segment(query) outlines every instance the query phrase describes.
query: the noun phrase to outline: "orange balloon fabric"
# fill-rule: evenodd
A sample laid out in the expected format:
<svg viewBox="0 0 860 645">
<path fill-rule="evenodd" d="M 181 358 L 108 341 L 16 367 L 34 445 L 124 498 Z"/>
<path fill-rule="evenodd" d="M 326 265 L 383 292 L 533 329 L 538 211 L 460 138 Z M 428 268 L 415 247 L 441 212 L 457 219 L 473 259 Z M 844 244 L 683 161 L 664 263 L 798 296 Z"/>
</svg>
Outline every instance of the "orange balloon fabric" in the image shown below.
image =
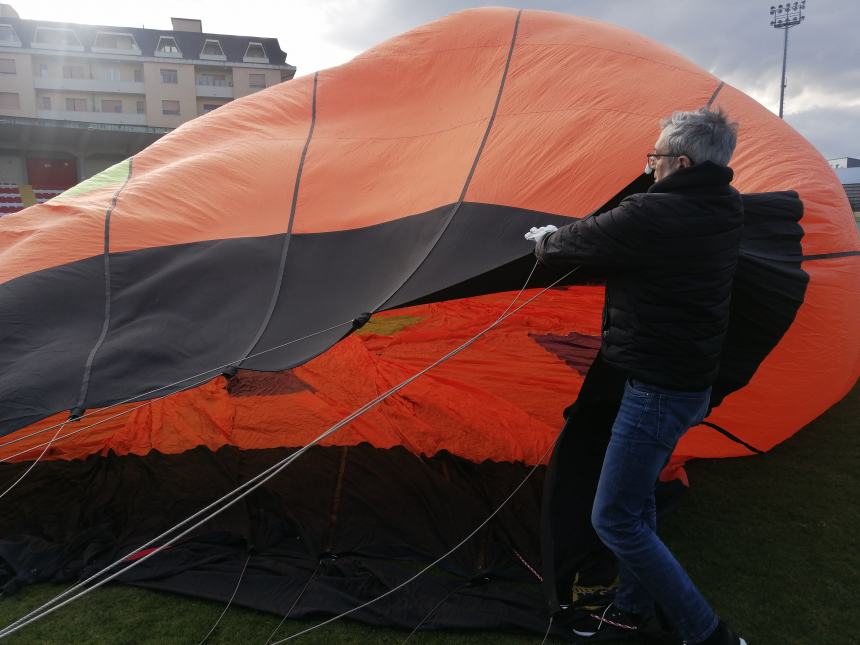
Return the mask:
<svg viewBox="0 0 860 645">
<path fill-rule="evenodd" d="M 769 260 L 798 262 L 809 281 L 793 322 L 741 389 L 728 395 L 707 420 L 766 451 L 815 418 L 847 393 L 860 375 L 860 240 L 843 188 L 820 154 L 787 124 L 748 97 L 666 48 L 617 27 L 566 15 L 504 9 L 477 9 L 453 15 L 382 43 L 343 66 L 283 83 L 234 102 L 179 128 L 129 160 L 41 205 L 0 220 L 0 329 L 12 329 L 0 365 L 9 377 L 0 386 L 0 400 L 28 402 L 5 415 L 0 458 L 16 461 L 32 459 L 54 430 L 20 439 L 62 421 L 75 406 L 93 410 L 209 368 L 239 363 L 267 374 L 243 371 L 149 403 L 132 403 L 65 425 L 60 436 L 102 422 L 54 443 L 45 458 L 74 459 L 94 453 L 182 452 L 195 446 L 255 448 L 303 445 L 335 422 L 485 328 L 511 303 L 519 283 L 500 289 L 482 277 L 531 253 L 521 234 L 531 226 L 583 216 L 608 203 L 637 180 L 665 115 L 708 105 L 724 109 L 741 127 L 733 166 L 738 190 L 749 194 L 793 189 L 803 202 L 801 256 Z M 572 286 L 550 290 L 471 347 L 326 441 L 335 445 L 401 446 L 428 456 L 444 450 L 472 460 L 537 462 L 556 436 L 563 408 L 574 399 L 599 336 L 602 287 Z M 677 449 L 673 469 L 689 458 L 740 456 L 750 451 L 703 425 L 687 434 Z M 348 337 L 346 328 L 299 353 L 256 363 L 248 356 L 364 314 L 375 313 L 369 326 Z M 478 285 L 479 295 L 448 300 L 437 295 L 467 280 Z M 29 308 L 51 284 L 70 296 Z M 28 312 L 40 307 L 58 312 L 45 321 Z M 38 342 L 19 331 L 40 328 Z"/>
</svg>

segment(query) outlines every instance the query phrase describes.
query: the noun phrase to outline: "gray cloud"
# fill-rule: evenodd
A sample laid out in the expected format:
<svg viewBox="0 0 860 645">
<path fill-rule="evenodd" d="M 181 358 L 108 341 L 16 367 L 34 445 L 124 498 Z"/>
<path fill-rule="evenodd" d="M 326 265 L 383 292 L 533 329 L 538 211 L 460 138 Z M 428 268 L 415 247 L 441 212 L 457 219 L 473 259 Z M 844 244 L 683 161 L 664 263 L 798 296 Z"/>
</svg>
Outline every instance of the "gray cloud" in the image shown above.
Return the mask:
<svg viewBox="0 0 860 645">
<path fill-rule="evenodd" d="M 782 31 L 770 27 L 769 2 L 751 2 L 744 0 L 697 1 L 655 0 L 645 3 L 638 0 L 520 1 L 470 2 L 466 0 L 437 0 L 431 3 L 403 2 L 399 0 L 379 0 L 363 3 L 361 16 L 345 14 L 332 21 L 329 39 L 343 46 L 360 50 L 414 27 L 452 12 L 481 5 L 505 6 L 560 11 L 599 19 L 632 29 L 675 49 L 698 65 L 756 98 L 772 110 L 777 111 L 783 38 Z M 860 4 L 841 0 L 807 0 L 806 21 L 789 32 L 788 83 L 785 106 L 786 120 L 805 136 L 826 156 L 860 155 L 860 40 L 855 33 L 860 20 Z"/>
<path fill-rule="evenodd" d="M 824 156 L 830 158 L 850 156 L 860 157 L 860 123 L 858 123 L 858 107 L 853 108 L 819 108 L 798 113 L 791 116 L 790 122 L 793 127 L 816 146 Z M 850 129 L 845 125 L 850 124 Z"/>
</svg>

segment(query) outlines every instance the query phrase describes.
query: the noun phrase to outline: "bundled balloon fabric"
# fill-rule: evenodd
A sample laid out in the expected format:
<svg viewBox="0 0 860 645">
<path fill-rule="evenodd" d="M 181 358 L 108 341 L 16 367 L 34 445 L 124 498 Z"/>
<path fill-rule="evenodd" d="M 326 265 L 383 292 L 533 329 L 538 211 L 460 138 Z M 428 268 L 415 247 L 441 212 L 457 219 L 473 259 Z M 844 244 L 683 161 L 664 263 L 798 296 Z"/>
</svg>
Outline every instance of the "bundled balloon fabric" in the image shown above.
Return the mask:
<svg viewBox="0 0 860 645">
<path fill-rule="evenodd" d="M 185 124 L 137 155 L 41 205 L 0 219 L 0 482 L 14 481 L 44 452 L 37 467 L 0 501 L 0 584 L 8 592 L 31 582 L 73 580 L 121 556 L 303 446 L 361 406 L 484 330 L 508 308 L 534 264 L 530 227 L 561 226 L 648 188 L 641 166 L 658 133 L 659 119 L 674 111 L 719 106 L 742 126 L 732 167 L 746 206 L 745 230 L 723 362 L 710 416 L 683 438 L 663 478 L 681 482 L 685 460 L 746 455 L 769 450 L 826 410 L 852 388 L 860 368 L 860 241 L 844 191 L 824 159 L 802 137 L 752 99 L 659 44 L 605 23 L 545 12 L 479 8 L 450 16 L 382 43 L 347 64 L 274 86 Z M 546 292 L 468 347 L 309 450 L 278 477 L 123 577 L 129 583 L 226 601 L 248 563 L 234 602 L 268 611 L 297 615 L 348 610 L 400 583 L 420 566 L 442 555 L 490 515 L 537 464 L 537 472 L 477 535 L 408 588 L 354 614 L 363 621 L 405 626 L 546 629 L 546 603 L 525 581 L 537 582 L 562 565 L 541 552 L 541 498 L 546 465 L 565 407 L 575 400 L 599 348 L 603 289 L 596 276 L 581 272 Z M 561 276 L 539 269 L 520 300 Z M 587 503 L 587 492 L 565 487 L 564 498 Z M 582 552 L 555 555 L 587 568 Z"/>
</svg>

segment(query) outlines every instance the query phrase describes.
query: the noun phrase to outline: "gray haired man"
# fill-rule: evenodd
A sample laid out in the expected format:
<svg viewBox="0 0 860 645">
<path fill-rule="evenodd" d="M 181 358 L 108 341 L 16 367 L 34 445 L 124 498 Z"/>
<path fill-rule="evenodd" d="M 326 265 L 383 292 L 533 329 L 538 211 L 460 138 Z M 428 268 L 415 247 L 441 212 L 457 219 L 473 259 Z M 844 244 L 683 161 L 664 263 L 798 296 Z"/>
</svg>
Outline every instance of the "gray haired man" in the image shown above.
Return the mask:
<svg viewBox="0 0 860 645">
<path fill-rule="evenodd" d="M 589 265 L 604 270 L 607 279 L 601 359 L 628 377 L 603 464 L 592 511 L 592 523 L 599 537 L 619 560 L 620 585 L 612 605 L 572 626 L 575 635 L 596 640 L 617 639 L 646 631 L 659 607 L 686 644 L 746 645 L 715 613 L 656 532 L 655 485 L 683 433 L 706 416 L 728 323 L 730 298 L 743 226 L 743 209 L 740 195 L 730 184 L 734 173 L 727 165 L 735 149 L 737 128 L 721 111 L 676 112 L 664 121 L 653 152 L 647 154 L 647 172 L 652 170 L 656 181 L 647 192 L 626 197 L 617 207 L 558 229 L 552 226 L 533 229 L 525 236 L 537 243 L 536 254 L 543 264 L 558 267 Z"/>
</svg>

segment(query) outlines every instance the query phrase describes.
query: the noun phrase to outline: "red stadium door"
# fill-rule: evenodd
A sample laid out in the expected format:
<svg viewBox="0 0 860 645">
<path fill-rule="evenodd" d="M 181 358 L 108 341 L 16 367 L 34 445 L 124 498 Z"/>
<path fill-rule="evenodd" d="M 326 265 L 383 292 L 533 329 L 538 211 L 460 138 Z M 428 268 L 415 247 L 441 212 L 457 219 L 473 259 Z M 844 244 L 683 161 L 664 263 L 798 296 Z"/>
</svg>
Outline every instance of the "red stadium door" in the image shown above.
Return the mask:
<svg viewBox="0 0 860 645">
<path fill-rule="evenodd" d="M 29 182 L 33 187 L 64 189 L 74 186 L 77 182 L 77 176 L 76 163 L 74 159 L 52 158 L 27 158 L 27 169 Z"/>
</svg>

